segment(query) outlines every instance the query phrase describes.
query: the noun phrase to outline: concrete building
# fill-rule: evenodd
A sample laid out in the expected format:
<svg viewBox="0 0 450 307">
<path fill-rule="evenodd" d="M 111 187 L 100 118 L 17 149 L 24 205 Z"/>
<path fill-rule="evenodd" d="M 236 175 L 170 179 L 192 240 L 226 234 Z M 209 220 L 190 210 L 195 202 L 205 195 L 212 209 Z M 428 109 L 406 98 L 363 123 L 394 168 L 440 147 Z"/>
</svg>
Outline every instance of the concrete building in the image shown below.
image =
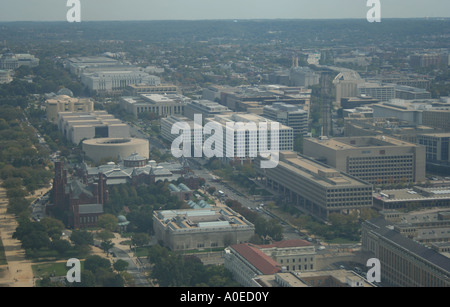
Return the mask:
<svg viewBox="0 0 450 307">
<path fill-rule="evenodd" d="M 179 90 L 177 86 L 176 85 L 168 84 L 153 85 L 145 84 L 130 84 L 125 88 L 124 93 L 125 96 L 138 96 L 141 94 L 162 94 L 160 95 L 169 94 L 178 94 Z"/>
<path fill-rule="evenodd" d="M 341 103 L 341 99 L 348 97 L 358 97 L 358 85 L 362 84 L 365 82 L 357 72 L 352 70 L 343 70 L 337 74 L 333 81 L 335 87 L 336 99 L 335 104 L 340 107 Z M 346 105 L 345 108 L 349 108 Z"/>
<path fill-rule="evenodd" d="M 155 234 L 155 238 L 173 251 L 203 249 L 224 247 L 230 244 L 238 244 L 246 242 L 254 235 L 254 225 L 249 222 L 244 218 L 229 208 L 224 207 L 215 209 L 201 209 L 171 210 L 155 211 L 153 217 L 153 226 Z"/>
<path fill-rule="evenodd" d="M 194 115 L 201 115 L 203 120 L 202 125 L 206 118 L 211 117 L 222 114 L 231 113 L 232 111 L 226 107 L 216 102 L 211 101 L 207 100 L 192 100 L 185 105 L 184 111 L 184 115 L 191 120 L 194 120 Z"/>
<path fill-rule="evenodd" d="M 285 240 L 266 245 L 258 245 L 246 243 L 232 245 L 226 248 L 224 254 L 224 263 L 225 267 L 232 272 L 234 279 L 242 285 L 248 287 L 261 287 L 259 279 L 263 276 L 271 275 L 283 272 L 308 272 L 315 271 L 315 260 L 316 254 L 314 246 L 309 242 L 302 240 Z"/>
<path fill-rule="evenodd" d="M 344 120 L 344 136 L 348 137 L 355 136 L 373 136 L 382 135 L 394 137 L 394 138 L 408 142 L 417 144 L 417 135 L 436 132 L 434 128 L 421 125 L 416 125 L 410 122 L 393 117 L 383 118 L 362 118 L 346 117 Z"/>
<path fill-rule="evenodd" d="M 391 100 L 393 101 L 376 104 L 370 106 L 373 110 L 373 117 L 380 118 L 389 118 L 394 117 L 400 120 L 407 121 L 416 125 L 423 125 L 422 116 L 423 110 L 417 109 L 412 105 L 402 100 Z"/>
<path fill-rule="evenodd" d="M 88 158 L 96 162 L 98 162 L 105 158 L 116 159 L 125 158 L 135 153 L 147 159 L 149 158 L 149 143 L 147 139 L 127 138 L 119 138 L 110 137 L 106 138 L 94 138 L 82 141 L 82 148 Z"/>
<path fill-rule="evenodd" d="M 410 56 L 410 65 L 416 67 L 433 67 L 448 66 L 448 54 L 445 54 L 433 52 L 434 53 L 418 53 L 411 55 Z"/>
<path fill-rule="evenodd" d="M 431 93 L 425 89 L 403 85 L 395 85 L 395 98 L 399 99 L 410 100 L 427 99 L 431 99 Z"/>
<path fill-rule="evenodd" d="M 128 69 L 130 70 L 118 70 L 96 71 L 91 73 L 85 72 L 81 74 L 81 82 L 91 90 L 100 93 L 122 93 L 130 85 L 135 84 L 160 85 L 161 81 L 159 77 L 151 75 L 141 71 Z"/>
<path fill-rule="evenodd" d="M 179 136 L 176 134 L 172 134 L 171 131 L 172 127 L 177 123 L 183 122 L 188 124 L 192 132 L 194 128 L 194 121 L 189 119 L 189 118 L 182 116 L 178 116 L 170 115 L 166 117 L 161 119 L 161 134 L 162 138 L 170 143 L 171 143 Z M 191 144 L 193 144 L 194 140 L 193 135 L 192 133 L 191 140 Z"/>
<path fill-rule="evenodd" d="M 320 78 L 320 74 L 317 73 L 312 70 L 308 67 L 292 67 L 289 72 L 290 86 L 298 86 L 307 87 L 319 84 Z"/>
<path fill-rule="evenodd" d="M 39 65 L 39 59 L 37 59 L 34 55 L 26 54 L 20 54 L 6 53 L 0 56 L 0 69 L 5 70 L 14 70 L 22 66 L 35 67 Z"/>
<path fill-rule="evenodd" d="M 146 112 L 150 112 L 154 113 L 159 116 L 163 117 L 171 115 L 183 115 L 185 106 L 191 100 L 185 96 L 174 94 L 169 94 L 165 95 L 157 94 L 140 94 L 139 96 L 135 96 L 131 97 L 130 96 L 122 97 L 119 102 L 122 109 L 131 114 L 137 117 L 141 113 Z"/>
<path fill-rule="evenodd" d="M 278 126 L 278 130 L 274 129 L 275 125 L 273 121 L 255 114 L 243 113 L 233 113 L 229 114 L 217 115 L 212 118 L 206 118 L 206 124 L 213 123 L 221 127 L 222 133 L 222 138 L 217 138 L 216 148 L 222 148 L 223 152 L 222 156 L 231 159 L 235 158 L 242 159 L 251 159 L 255 158 L 260 148 L 262 137 L 267 141 L 267 149 L 272 149 L 271 141 L 273 137 L 278 138 L 279 151 L 284 151 L 293 150 L 294 136 L 293 129 L 277 122 Z M 260 123 L 267 123 L 267 129 L 262 135 L 258 128 Z M 245 127 L 245 134 L 241 132 L 242 130 L 237 129 L 237 123 L 242 123 Z M 227 140 L 227 135 L 233 135 L 233 142 Z M 234 129 L 227 127 L 227 123 L 234 125 Z M 204 135 L 203 138 L 209 138 Z M 244 137 L 240 138 L 242 134 Z"/>
<path fill-rule="evenodd" d="M 94 103 L 93 99 L 89 98 L 75 98 L 65 95 L 59 95 L 52 98 L 46 100 L 45 104 L 46 108 L 46 115 L 48 120 L 54 123 L 57 123 L 58 115 L 59 112 L 73 112 L 77 113 L 80 112 L 85 113 L 94 111 Z"/>
<path fill-rule="evenodd" d="M 0 84 L 7 84 L 13 81 L 13 79 L 11 70 L 2 70 L 4 69 L 0 70 Z"/>
<path fill-rule="evenodd" d="M 359 107 L 370 107 L 374 104 L 378 103 L 380 101 L 371 97 L 367 96 L 363 95 L 365 96 L 347 97 L 342 97 L 340 100 L 340 105 L 342 109 L 351 109 Z"/>
<path fill-rule="evenodd" d="M 381 101 L 388 101 L 392 99 L 396 98 L 395 87 L 395 85 L 391 84 L 382 84 L 365 82 L 357 85 L 357 95 L 363 95 L 368 96 Z"/>
<path fill-rule="evenodd" d="M 450 190 L 447 188 L 427 188 L 415 186 L 409 189 L 381 190 L 374 193 L 373 198 L 374 207 L 380 210 L 422 208 L 434 208 L 438 207 L 442 208 L 446 208 L 450 207 Z"/>
<path fill-rule="evenodd" d="M 444 130 L 446 131 L 450 131 L 450 108 L 436 108 L 434 109 L 424 110 L 422 116 L 422 124 L 428 126 L 438 129 Z"/>
<path fill-rule="evenodd" d="M 280 123 L 294 129 L 294 135 L 306 135 L 308 132 L 308 123 L 309 119 L 308 116 L 308 112 L 299 107 L 294 105 L 290 105 L 283 103 L 276 103 L 264 107 L 262 116 L 274 121 L 280 122 Z"/>
<path fill-rule="evenodd" d="M 69 58 L 65 60 L 64 65 L 71 73 L 80 77 L 83 72 L 96 70 L 108 69 L 120 67 L 124 66 L 117 60 L 109 57 L 103 56 L 86 56 L 84 57 L 77 57 Z"/>
<path fill-rule="evenodd" d="M 358 210 L 372 206 L 372 185 L 366 182 L 308 158 L 297 154 L 293 152 L 280 152 L 279 162 L 277 168 L 265 169 L 255 168 L 258 172 L 258 180 L 262 181 L 266 186 L 284 196 L 289 203 L 302 210 L 322 220 L 326 220 L 330 213 L 348 213 L 354 210 Z M 262 158 L 260 156 L 255 163 L 258 165 Z"/>
<path fill-rule="evenodd" d="M 378 184 L 416 182 L 421 182 L 425 181 L 425 147 L 423 146 L 403 141 L 387 136 L 370 136 L 366 137 L 344 137 L 328 139 L 318 139 L 308 138 L 304 140 L 304 154 L 329 165 L 348 174 L 374 184 Z"/>
<path fill-rule="evenodd" d="M 59 112 L 57 122 L 59 129 L 68 140 L 75 144 L 79 144 L 83 139 L 104 138 L 129 138 L 129 126 L 105 111 L 95 111 L 84 113 L 76 112 Z"/>
<path fill-rule="evenodd" d="M 445 133 L 433 133 L 419 134 L 417 137 L 417 143 L 426 146 L 426 156 L 427 164 L 433 164 L 437 167 L 450 167 L 450 132 Z"/>
<path fill-rule="evenodd" d="M 420 243 L 436 250 L 445 255 L 447 251 L 443 251 L 441 247 L 445 246 L 450 247 L 450 211 L 442 208 L 436 208 L 426 210 L 422 209 L 417 211 L 407 212 L 403 212 L 399 210 L 385 210 L 379 211 L 383 217 L 393 225 L 393 228 L 401 234 Z"/>
<path fill-rule="evenodd" d="M 363 251 L 371 252 L 373 256 L 379 259 L 381 265 L 380 272 L 382 283 L 393 286 L 408 287 L 450 287 L 450 259 L 435 250 L 427 247 L 403 235 L 394 228 L 392 222 L 385 220 L 382 216 L 362 223 L 362 247 Z"/>
</svg>

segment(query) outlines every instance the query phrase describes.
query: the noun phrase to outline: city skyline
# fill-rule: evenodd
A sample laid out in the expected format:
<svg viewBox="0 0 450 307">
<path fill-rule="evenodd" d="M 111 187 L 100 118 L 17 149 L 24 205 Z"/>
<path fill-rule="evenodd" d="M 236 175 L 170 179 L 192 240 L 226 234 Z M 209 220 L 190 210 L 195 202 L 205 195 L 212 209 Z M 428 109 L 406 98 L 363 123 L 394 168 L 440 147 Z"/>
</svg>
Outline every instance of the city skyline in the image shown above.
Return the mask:
<svg viewBox="0 0 450 307">
<path fill-rule="evenodd" d="M 197 20 L 220 19 L 357 19 L 364 19 L 369 9 L 365 0 L 358 1 L 354 0 L 323 0 L 319 2 L 309 3 L 305 0 L 298 1 L 288 0 L 282 0 L 276 3 L 266 0 L 248 0 L 244 2 L 233 0 L 225 2 L 202 0 L 183 1 L 179 0 L 151 2 L 140 0 L 123 1 L 115 0 L 98 0 L 94 2 L 87 0 L 80 0 L 82 21 L 157 20 Z M 25 21 L 65 21 L 68 9 L 67 1 L 47 0 L 31 3 L 25 0 L 20 0 L 12 2 L 2 3 L 2 9 L 0 13 L 0 22 Z M 445 18 L 450 17 L 450 2 L 442 0 L 423 1 L 413 0 L 401 0 L 394 3 L 381 0 L 381 18 Z"/>
</svg>

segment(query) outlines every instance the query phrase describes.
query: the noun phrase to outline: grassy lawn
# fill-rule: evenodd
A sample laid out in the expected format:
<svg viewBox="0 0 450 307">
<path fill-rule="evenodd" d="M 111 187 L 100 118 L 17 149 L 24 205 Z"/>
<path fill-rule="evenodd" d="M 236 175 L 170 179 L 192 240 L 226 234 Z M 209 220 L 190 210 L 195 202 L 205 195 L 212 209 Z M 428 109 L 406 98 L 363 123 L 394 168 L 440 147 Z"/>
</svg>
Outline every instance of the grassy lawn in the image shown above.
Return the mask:
<svg viewBox="0 0 450 307">
<path fill-rule="evenodd" d="M 66 266 L 66 262 L 59 262 L 57 263 L 52 263 L 38 264 L 32 265 L 32 267 L 33 273 L 35 277 L 39 276 L 42 277 L 47 276 L 51 276 L 53 273 L 53 276 L 65 276 L 70 268 Z M 83 260 L 82 262 L 81 260 L 81 270 L 83 270 L 84 264 Z"/>
</svg>

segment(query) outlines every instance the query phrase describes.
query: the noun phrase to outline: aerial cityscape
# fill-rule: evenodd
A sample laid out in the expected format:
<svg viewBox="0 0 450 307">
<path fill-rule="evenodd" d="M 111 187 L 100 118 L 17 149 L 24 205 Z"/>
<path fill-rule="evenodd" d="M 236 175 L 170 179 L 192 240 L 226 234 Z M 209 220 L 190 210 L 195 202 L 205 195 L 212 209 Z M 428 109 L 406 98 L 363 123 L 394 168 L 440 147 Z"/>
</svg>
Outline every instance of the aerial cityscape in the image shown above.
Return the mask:
<svg viewBox="0 0 450 307">
<path fill-rule="evenodd" d="M 324 11 L 301 0 L 305 12 L 296 14 L 286 1 L 242 4 L 240 11 L 235 0 L 228 4 L 193 0 L 190 7 L 175 0 L 172 15 L 170 5 L 156 4 L 146 20 L 141 13 L 152 9 L 112 1 L 104 10 L 85 1 L 43 1 L 40 7 L 18 2 L 3 5 L 0 22 L 0 287 L 111 287 L 190 288 L 173 300 L 180 302 L 270 301 L 273 288 L 352 287 L 450 287 L 450 27 L 449 4 L 444 1 L 430 1 L 425 9 L 413 0 L 403 11 L 395 5 L 375 0 L 350 8 L 346 0 L 339 6 L 330 2 Z M 218 292 L 218 288 L 242 289 L 237 292 Z"/>
</svg>

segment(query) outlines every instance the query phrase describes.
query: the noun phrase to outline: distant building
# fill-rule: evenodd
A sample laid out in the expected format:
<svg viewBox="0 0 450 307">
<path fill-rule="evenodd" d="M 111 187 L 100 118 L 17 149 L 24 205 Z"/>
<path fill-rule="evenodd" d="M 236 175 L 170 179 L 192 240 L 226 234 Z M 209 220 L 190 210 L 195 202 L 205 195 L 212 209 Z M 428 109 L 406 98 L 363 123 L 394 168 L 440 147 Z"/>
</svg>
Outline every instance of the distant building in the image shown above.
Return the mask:
<svg viewBox="0 0 450 307">
<path fill-rule="evenodd" d="M 81 82 L 85 85 L 92 91 L 103 93 L 122 93 L 129 85 L 136 84 L 160 85 L 161 79 L 159 77 L 150 75 L 144 72 L 133 70 L 122 70 L 118 71 L 98 71 L 91 73 L 83 73 L 81 76 Z"/>
<path fill-rule="evenodd" d="M 169 94 L 177 94 L 179 90 L 177 86 L 176 85 L 168 84 L 153 85 L 145 84 L 130 84 L 125 88 L 124 93 L 125 96 L 138 96 L 141 94 L 162 94 L 160 95 Z"/>
<path fill-rule="evenodd" d="M 357 72 L 352 70 L 343 70 L 337 74 L 333 81 L 335 87 L 336 99 L 335 103 L 339 106 L 343 98 L 350 97 L 358 97 L 358 85 L 362 84 L 365 82 Z M 341 107 L 347 108 L 351 108 L 355 106 L 346 105 Z"/>
<path fill-rule="evenodd" d="M 445 133 L 433 133 L 419 134 L 417 137 L 417 143 L 426 146 L 426 157 L 427 163 L 429 163 L 443 166 L 450 167 L 450 132 Z"/>
<path fill-rule="evenodd" d="M 401 209 L 420 208 L 438 208 L 436 207 L 446 208 L 450 208 L 450 190 L 446 188 L 427 188 L 416 186 L 410 189 L 381 190 L 373 194 L 374 200 L 373 198 L 374 207 L 379 210 L 389 210 L 393 209 L 397 210 Z"/>
<path fill-rule="evenodd" d="M 230 244 L 236 244 L 248 242 L 254 234 L 254 225 L 249 222 L 244 218 L 229 208 L 225 208 L 213 209 L 201 209 L 169 210 L 155 211 L 153 217 L 153 226 L 156 239 L 172 250 L 177 251 L 204 249 L 225 247 Z"/>
<path fill-rule="evenodd" d="M 162 117 L 173 115 L 183 115 L 185 106 L 190 99 L 184 96 L 176 94 L 160 95 L 162 94 L 141 94 L 138 96 L 132 96 L 134 97 L 126 96 L 121 98 L 119 103 L 122 109 L 136 117 L 141 113 L 146 112 L 150 112 Z"/>
<path fill-rule="evenodd" d="M 290 85 L 291 86 L 298 86 L 307 87 L 319 84 L 320 79 L 320 75 L 309 68 L 307 67 L 292 67 L 289 73 Z"/>
<path fill-rule="evenodd" d="M 357 85 L 357 95 L 361 96 L 363 95 L 368 96 L 381 101 L 388 101 L 392 99 L 396 98 L 395 87 L 395 85 L 389 84 L 381 85 L 383 84 L 365 82 Z"/>
<path fill-rule="evenodd" d="M 191 120 L 194 120 L 194 115 L 201 115 L 203 120 L 201 124 L 203 124 L 205 118 L 209 117 L 213 117 L 213 116 L 222 114 L 231 113 L 232 111 L 226 107 L 216 102 L 211 101 L 207 100 L 192 100 L 185 105 L 184 111 L 184 115 Z"/>
<path fill-rule="evenodd" d="M 264 107 L 262 116 L 263 116 L 271 120 L 276 121 L 293 129 L 295 135 L 306 135 L 308 132 L 308 119 L 308 112 L 297 106 L 283 103 L 276 103 Z"/>
<path fill-rule="evenodd" d="M 4 69 L 0 70 L 0 84 L 7 84 L 13 81 L 13 79 L 12 75 L 11 70 L 2 70 Z"/>
<path fill-rule="evenodd" d="M 409 86 L 401 85 L 396 85 L 395 88 L 395 98 L 400 99 L 410 100 L 427 99 L 431 99 L 431 93 L 428 91 L 422 88 L 413 87 Z"/>
<path fill-rule="evenodd" d="M 360 107 L 366 107 L 364 106 L 372 107 L 370 106 L 379 102 L 378 98 L 377 100 L 369 96 L 360 96 L 356 97 L 342 97 L 340 100 L 340 105 L 342 109 L 352 109 Z"/>
<path fill-rule="evenodd" d="M 425 147 L 419 145 L 398 140 L 388 136 L 367 136 L 365 137 L 342 137 L 327 139 L 318 139 L 308 138 L 304 140 L 304 154 L 314 158 L 350 175 L 357 177 L 373 184 L 401 183 L 414 182 L 421 182 L 425 181 Z"/>
<path fill-rule="evenodd" d="M 35 67 L 39 65 L 39 59 L 35 58 L 35 56 L 34 55 L 26 54 L 20 54 L 6 53 L 1 56 L 0 57 L 0 69 L 5 70 L 14 70 L 22 66 Z"/>
<path fill-rule="evenodd" d="M 413 123 L 399 119 L 394 117 L 380 118 L 365 117 L 361 118 L 353 117 L 344 117 L 344 134 L 346 137 L 355 136 L 375 136 L 380 135 L 391 136 L 397 139 L 412 143 L 417 143 L 417 135 L 425 133 L 432 133 L 436 131 L 434 128 L 426 126 L 413 124 Z"/>
<path fill-rule="evenodd" d="M 410 65 L 414 67 L 439 67 L 443 65 L 448 65 L 448 54 L 434 53 L 424 53 L 420 54 L 414 54 L 410 56 Z"/>
<path fill-rule="evenodd" d="M 57 123 L 58 113 L 61 112 L 81 112 L 85 113 L 94 111 L 94 101 L 90 98 L 76 98 L 70 97 L 66 95 L 59 95 L 52 98 L 46 100 L 45 104 L 46 108 L 46 115 L 48 120 L 54 123 Z"/>
<path fill-rule="evenodd" d="M 423 111 L 422 120 L 422 124 L 428 126 L 438 129 L 441 129 L 446 131 L 450 131 L 450 108 L 436 108 L 434 109 L 425 110 Z"/>
</svg>

